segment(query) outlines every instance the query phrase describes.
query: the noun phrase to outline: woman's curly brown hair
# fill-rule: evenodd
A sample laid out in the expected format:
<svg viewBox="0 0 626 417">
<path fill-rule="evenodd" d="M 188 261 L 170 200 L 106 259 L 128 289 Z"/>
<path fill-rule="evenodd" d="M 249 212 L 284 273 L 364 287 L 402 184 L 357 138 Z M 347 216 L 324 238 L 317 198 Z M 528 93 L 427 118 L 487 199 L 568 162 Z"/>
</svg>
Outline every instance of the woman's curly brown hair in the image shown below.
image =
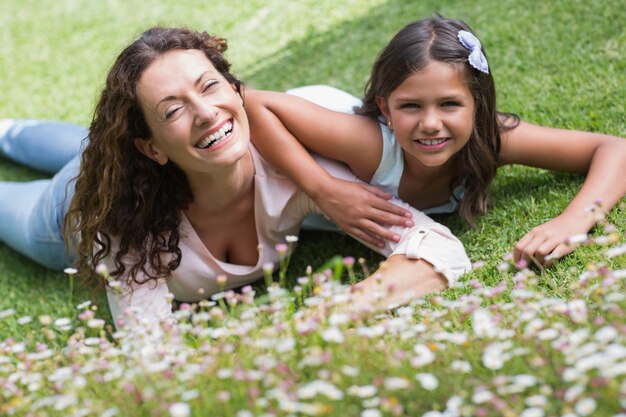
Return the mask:
<svg viewBox="0 0 626 417">
<path fill-rule="evenodd" d="M 459 168 L 455 179 L 450 186 L 451 190 L 461 183 L 464 187 L 464 195 L 459 206 L 459 211 L 462 218 L 473 225 L 474 216 L 485 212 L 488 205 L 488 193 L 497 169 L 501 142 L 501 132 L 511 129 L 519 124 L 519 118 L 513 114 L 496 112 L 496 94 L 493 76 L 479 71 L 468 64 L 468 51 L 457 38 L 459 30 L 472 31 L 470 27 L 460 20 L 448 19 L 438 15 L 432 18 L 421 20 L 411 23 L 398 32 L 380 54 L 374 64 L 366 87 L 362 106 L 355 113 L 375 118 L 381 116 L 381 112 L 376 102 L 376 97 L 380 96 L 386 99 L 407 77 L 422 69 L 432 61 L 436 61 L 458 65 L 464 73 L 470 91 L 475 101 L 475 108 L 473 132 L 468 142 L 455 157 Z"/>
<path fill-rule="evenodd" d="M 145 274 L 148 280 L 168 277 L 180 264 L 182 255 L 179 247 L 181 212 L 194 200 L 185 175 L 172 161 L 161 166 L 140 153 L 133 142 L 137 138 L 149 139 L 151 134 L 138 101 L 137 85 L 144 71 L 158 58 L 169 51 L 197 49 L 205 53 L 216 69 L 241 93 L 241 82 L 229 72 L 230 64 L 223 56 L 228 44 L 222 38 L 185 28 L 167 28 L 155 27 L 146 31 L 122 51 L 109 72 L 91 123 L 88 142 L 82 154 L 80 171 L 77 177 L 74 195 L 65 219 L 64 231 L 66 242 L 73 242 L 77 250 L 77 264 L 83 269 L 93 270 L 114 249 L 114 270 L 108 271 L 110 275 L 139 283 L 137 277 L 139 272 Z M 113 247 L 113 240 L 118 246 Z"/>
</svg>

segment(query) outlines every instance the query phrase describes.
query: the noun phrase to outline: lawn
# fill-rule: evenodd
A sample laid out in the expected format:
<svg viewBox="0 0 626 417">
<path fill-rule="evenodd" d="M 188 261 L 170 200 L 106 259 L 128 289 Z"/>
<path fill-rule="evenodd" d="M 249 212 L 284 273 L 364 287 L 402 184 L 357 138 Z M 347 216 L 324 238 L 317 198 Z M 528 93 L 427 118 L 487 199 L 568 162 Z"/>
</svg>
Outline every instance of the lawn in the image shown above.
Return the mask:
<svg viewBox="0 0 626 417">
<path fill-rule="evenodd" d="M 231 295 L 212 303 L 181 310 L 181 329 L 164 331 L 169 348 L 158 350 L 150 336 L 134 339 L 122 334 L 111 337 L 102 333 L 111 323 L 105 299 L 76 285 L 70 299 L 68 276 L 43 269 L 0 243 L 0 388 L 0 415 L 188 415 L 187 404 L 194 415 L 425 415 L 512 415 L 532 416 L 615 415 L 626 410 L 625 254 L 620 254 L 626 228 L 626 204 L 622 201 L 576 252 L 543 271 L 517 270 L 504 260 L 516 241 L 529 229 L 560 213 L 581 186 L 583 177 L 515 166 L 499 170 L 492 192 L 492 209 L 471 229 L 454 215 L 436 217 L 462 239 L 472 260 L 483 265 L 462 279 L 459 286 L 389 315 L 357 319 L 336 313 L 319 322 L 300 317 L 292 311 L 315 293 L 308 303 L 333 302 L 334 280 L 313 274 L 303 279 L 308 264 L 316 270 L 335 255 L 364 258 L 371 269 L 380 258 L 347 237 L 323 232 L 304 232 L 286 273 L 290 291 L 269 290 L 259 308 Z M 355 0 L 257 1 L 176 1 L 0 0 L 1 118 L 43 118 L 88 124 L 107 70 L 124 45 L 151 25 L 185 25 L 227 37 L 233 72 L 254 88 L 282 90 L 301 85 L 322 83 L 336 86 L 360 96 L 377 53 L 403 25 L 436 12 L 468 21 L 484 45 L 497 84 L 499 109 L 516 113 L 524 120 L 550 126 L 626 135 L 626 29 L 626 8 L 622 0 L 609 0 L 596 5 L 585 1 L 415 1 Z M 0 158 L 0 180 L 30 181 L 45 176 Z M 93 304 L 75 307 L 87 299 Z"/>
</svg>

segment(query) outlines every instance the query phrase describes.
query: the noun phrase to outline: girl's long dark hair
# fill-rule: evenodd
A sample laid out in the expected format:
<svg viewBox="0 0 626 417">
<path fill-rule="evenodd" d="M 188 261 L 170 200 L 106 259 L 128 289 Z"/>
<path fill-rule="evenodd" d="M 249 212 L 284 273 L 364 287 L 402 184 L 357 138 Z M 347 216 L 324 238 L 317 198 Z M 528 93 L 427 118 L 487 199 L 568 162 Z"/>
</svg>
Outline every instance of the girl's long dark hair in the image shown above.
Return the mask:
<svg viewBox="0 0 626 417">
<path fill-rule="evenodd" d="M 469 142 L 457 153 L 458 169 L 456 178 L 450 185 L 451 189 L 462 183 L 464 187 L 464 196 L 460 203 L 459 211 L 462 218 L 473 225 L 474 216 L 485 212 L 488 205 L 488 193 L 496 172 L 501 143 L 501 131 L 512 129 L 519 124 L 519 118 L 513 114 L 496 112 L 496 95 L 493 76 L 482 72 L 469 65 L 468 60 L 469 51 L 462 45 L 457 37 L 459 30 L 472 31 L 467 24 L 461 21 L 436 16 L 409 24 L 397 33 L 379 55 L 373 67 L 366 87 L 362 106 L 357 110 L 357 114 L 377 118 L 382 114 L 376 103 L 376 97 L 380 96 L 386 99 L 406 78 L 425 67 L 429 62 L 438 61 L 456 65 L 462 69 L 475 102 L 474 127 Z"/>
<path fill-rule="evenodd" d="M 182 256 L 179 246 L 180 236 L 181 211 L 191 203 L 193 197 L 185 175 L 172 161 L 162 166 L 140 153 L 133 142 L 135 138 L 149 139 L 151 134 L 137 98 L 137 85 L 144 71 L 159 57 L 169 51 L 198 49 L 203 52 L 221 74 L 241 92 L 241 82 L 229 73 L 230 65 L 223 55 L 228 43 L 222 38 L 184 28 L 165 28 L 155 27 L 146 31 L 122 51 L 109 72 L 90 126 L 89 141 L 81 157 L 81 168 L 76 180 L 74 195 L 65 218 L 64 231 L 66 242 L 72 242 L 77 249 L 77 264 L 83 269 L 94 270 L 113 250 L 114 256 L 114 268 L 108 272 L 113 276 L 123 276 L 126 280 L 138 282 L 137 277 L 140 271 L 150 280 L 167 277 L 179 266 Z"/>
</svg>

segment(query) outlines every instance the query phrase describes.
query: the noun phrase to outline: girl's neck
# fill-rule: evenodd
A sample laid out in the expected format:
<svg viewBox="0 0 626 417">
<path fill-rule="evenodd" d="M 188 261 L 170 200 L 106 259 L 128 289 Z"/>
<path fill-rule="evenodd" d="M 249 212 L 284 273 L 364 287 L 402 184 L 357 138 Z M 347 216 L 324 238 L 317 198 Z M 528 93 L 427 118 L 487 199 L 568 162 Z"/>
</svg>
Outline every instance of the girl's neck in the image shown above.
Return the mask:
<svg viewBox="0 0 626 417">
<path fill-rule="evenodd" d="M 409 156 L 405 155 L 404 162 L 404 169 L 398 185 L 398 196 L 406 202 L 419 210 L 423 210 L 442 205 L 450 201 L 454 180 L 457 174 L 455 165 L 448 162 L 442 166 L 426 166 L 416 159 Z"/>
<path fill-rule="evenodd" d="M 193 201 L 187 211 L 196 213 L 200 212 L 205 215 L 213 212 L 224 213 L 224 210 L 236 206 L 240 202 L 250 196 L 253 189 L 253 182 L 255 170 L 251 153 L 247 152 L 245 156 L 236 163 L 218 172 L 196 176 L 187 175 L 193 197 Z"/>
<path fill-rule="evenodd" d="M 439 179 L 443 177 L 448 177 L 451 179 L 458 175 L 458 166 L 456 162 L 456 155 L 448 160 L 444 165 L 436 166 L 429 166 L 425 165 L 415 158 L 403 152 L 404 165 L 404 169 L 407 175 L 415 179 L 419 179 L 420 182 L 428 183 L 435 179 Z"/>
</svg>

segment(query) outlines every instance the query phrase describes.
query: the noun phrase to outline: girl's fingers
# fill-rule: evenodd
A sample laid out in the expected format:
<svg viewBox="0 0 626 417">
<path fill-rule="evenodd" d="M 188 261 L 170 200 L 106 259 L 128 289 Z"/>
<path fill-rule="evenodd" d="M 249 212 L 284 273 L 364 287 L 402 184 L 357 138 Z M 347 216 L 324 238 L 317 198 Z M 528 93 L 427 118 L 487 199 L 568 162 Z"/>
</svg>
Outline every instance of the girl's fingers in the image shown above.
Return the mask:
<svg viewBox="0 0 626 417">
<path fill-rule="evenodd" d="M 514 248 L 514 259 L 516 262 L 522 260 L 530 261 L 529 255 L 534 254 L 536 250 L 544 240 L 538 240 L 535 236 L 531 234 L 527 234 L 521 239 L 517 243 Z"/>
<path fill-rule="evenodd" d="M 354 232 L 355 233 L 351 233 L 354 237 L 360 240 L 365 243 L 366 243 L 375 247 L 383 247 L 384 243 L 379 239 L 377 239 L 371 235 L 368 234 L 359 230 Z"/>
<path fill-rule="evenodd" d="M 545 258 L 551 254 L 560 243 L 557 239 L 549 239 L 544 241 L 539 245 L 535 251 L 531 253 L 539 263 L 543 265 L 547 262 Z"/>
<path fill-rule="evenodd" d="M 396 213 L 395 214 L 385 210 L 372 208 L 370 212 L 369 220 L 373 221 L 379 225 L 392 225 L 406 227 L 412 227 L 414 224 L 413 220 L 400 214 Z"/>
<path fill-rule="evenodd" d="M 400 236 L 392 231 L 386 228 L 375 222 L 368 222 L 365 227 L 367 232 L 371 234 L 380 238 L 394 242 L 399 242 Z"/>
<path fill-rule="evenodd" d="M 536 252 L 538 254 L 543 258 L 544 258 L 552 254 L 553 254 L 557 247 L 563 243 L 563 242 L 557 239 L 550 239 L 552 240 L 547 240 L 541 245 L 539 247 Z"/>
<path fill-rule="evenodd" d="M 520 244 L 519 251 L 519 258 L 515 260 L 523 259 L 527 261 L 532 261 L 537 262 L 542 265 L 550 265 L 560 258 L 572 252 L 573 248 L 560 240 L 555 238 L 546 240 L 541 237 L 536 237 L 528 242 L 522 247 Z"/>
<path fill-rule="evenodd" d="M 562 217 L 557 217 L 532 229 L 518 241 L 514 248 L 514 258 L 516 262 L 522 259 L 528 260 L 531 258 L 544 264 L 551 264 L 556 260 L 572 252 L 576 248 L 567 244 L 568 236 L 581 231 L 576 224 L 572 224 L 564 221 Z"/>
<path fill-rule="evenodd" d="M 542 235 L 533 235 L 528 239 L 521 240 L 515 245 L 514 256 L 515 261 L 524 260 L 528 262 L 543 264 L 545 263 L 544 258 L 546 256 L 553 251 L 553 249 L 560 243 L 557 241 L 546 239 L 546 237 Z"/>
<path fill-rule="evenodd" d="M 384 242 L 381 237 L 371 233 L 369 229 L 365 229 L 353 227 L 344 230 L 349 234 L 358 239 L 375 247 L 381 248 L 385 246 Z"/>
<path fill-rule="evenodd" d="M 355 231 L 354 236 L 378 247 L 384 247 L 385 243 L 385 240 L 394 242 L 398 242 L 400 239 L 399 235 L 373 221 L 363 221 L 360 226 L 353 228 Z"/>
<path fill-rule="evenodd" d="M 573 252 L 574 248 L 566 243 L 561 243 L 555 247 L 550 254 L 545 257 L 545 265 L 551 265 L 557 260 L 572 252 Z"/>
<path fill-rule="evenodd" d="M 391 199 L 392 195 L 382 190 L 377 187 L 369 185 L 362 186 L 373 195 L 378 198 L 371 202 L 371 206 L 378 209 L 389 213 L 395 215 L 401 216 L 407 218 L 411 218 L 412 214 L 410 211 L 388 201 Z M 397 224 L 395 223 L 387 223 L 390 224 Z"/>
</svg>

